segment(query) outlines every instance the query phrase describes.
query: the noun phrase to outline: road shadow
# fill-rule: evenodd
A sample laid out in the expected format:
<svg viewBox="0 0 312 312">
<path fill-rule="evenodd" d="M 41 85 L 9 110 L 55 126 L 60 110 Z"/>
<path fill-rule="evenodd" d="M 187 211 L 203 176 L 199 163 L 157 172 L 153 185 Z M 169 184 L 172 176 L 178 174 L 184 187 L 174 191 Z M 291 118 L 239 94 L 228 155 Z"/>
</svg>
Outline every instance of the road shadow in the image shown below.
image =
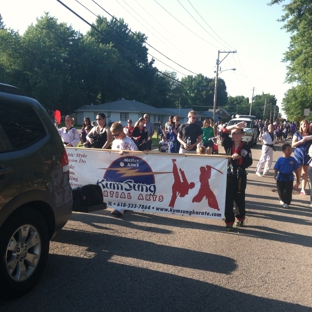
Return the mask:
<svg viewBox="0 0 312 312">
<path fill-rule="evenodd" d="M 110 230 L 105 224 L 110 223 L 115 224 L 121 227 L 135 229 L 148 232 L 169 235 L 173 233 L 175 227 L 180 228 L 201 230 L 201 231 L 225 233 L 223 235 L 229 235 L 233 234 L 225 231 L 224 221 L 220 220 L 220 224 L 216 224 L 216 220 L 207 219 L 203 219 L 196 221 L 197 218 L 193 218 L 193 220 L 168 217 L 164 214 L 153 214 L 133 211 L 129 211 L 124 215 L 122 219 L 118 219 L 110 217 L 110 211 L 102 211 L 97 214 L 73 214 L 71 220 L 85 223 L 99 230 L 103 231 Z M 263 197 L 261 202 L 257 201 L 259 195 L 252 195 L 248 194 L 246 198 L 255 197 L 254 201 L 246 200 L 247 221 L 246 224 L 248 225 L 248 217 L 254 217 L 256 221 L 258 218 L 270 220 L 274 220 L 280 222 L 287 222 L 291 224 L 305 225 L 310 226 L 312 222 L 299 217 L 310 217 L 312 214 L 308 208 L 291 206 L 287 209 L 279 205 L 266 204 L 266 198 L 271 200 L 273 197 Z M 278 241 L 310 247 L 312 246 L 312 242 L 309 235 L 301 235 L 280 230 L 276 233 L 276 229 L 267 227 L 262 229 L 256 225 L 248 226 L 242 228 L 234 228 L 234 232 L 239 232 L 241 236 L 250 231 L 253 227 L 257 229 L 249 233 L 253 236 L 259 238 Z M 172 227 L 172 230 L 168 230 L 168 227 Z M 58 235 L 56 239 L 60 239 Z"/>
<path fill-rule="evenodd" d="M 102 253 L 102 249 L 97 247 L 100 245 L 105 246 L 105 252 L 101 255 L 107 257 L 107 260 L 113 256 L 118 256 L 147 261 L 193 269 L 215 272 L 225 274 L 229 274 L 236 269 L 236 263 L 232 258 L 186 249 L 169 246 L 161 245 L 150 242 L 100 233 L 77 231 L 72 231 L 65 228 L 57 235 L 54 241 L 61 243 L 77 245 L 86 247 L 91 253 Z"/>
<path fill-rule="evenodd" d="M 101 312 L 130 311 L 141 312 L 204 311 L 238 311 L 242 312 L 275 311 L 296 311 L 300 312 L 311 311 L 310 307 L 252 295 L 239 291 L 201 281 L 209 279 L 209 274 L 222 273 L 229 274 L 228 283 L 238 283 L 231 279 L 230 273 L 236 266 L 234 259 L 203 253 L 195 252 L 183 249 L 161 246 L 154 244 L 101 234 L 64 230 L 58 236 L 58 241 L 85 247 L 88 249 L 78 248 L 81 252 L 78 256 L 50 254 L 45 274 L 35 289 L 22 297 L 14 300 L 1 300 L 0 305 L 2 311 L 44 311 L 88 312 L 92 310 Z M 193 268 L 193 278 L 179 276 L 177 266 L 181 266 L 181 276 L 185 268 Z M 132 261 L 133 265 L 125 265 L 119 257 L 134 257 Z M 162 264 L 175 266 L 174 268 L 166 267 L 166 273 Z M 153 266 L 147 262 L 141 263 L 137 259 L 153 262 Z M 118 255 L 117 259 L 112 259 L 114 255 Z"/>
</svg>

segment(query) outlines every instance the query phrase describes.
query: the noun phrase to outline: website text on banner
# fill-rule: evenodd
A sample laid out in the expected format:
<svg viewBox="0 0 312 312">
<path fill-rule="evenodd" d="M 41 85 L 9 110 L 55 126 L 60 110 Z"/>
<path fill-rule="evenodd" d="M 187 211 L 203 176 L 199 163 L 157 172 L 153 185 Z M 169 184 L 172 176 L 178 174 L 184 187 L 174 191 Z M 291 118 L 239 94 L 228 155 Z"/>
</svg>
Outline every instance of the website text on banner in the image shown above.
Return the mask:
<svg viewBox="0 0 312 312">
<path fill-rule="evenodd" d="M 188 155 L 151 153 L 147 154 L 139 152 L 128 152 L 121 155 L 117 152 L 106 150 L 67 148 L 70 167 L 70 181 L 73 188 L 89 184 L 98 184 L 102 187 L 104 199 L 108 207 L 155 213 L 164 213 L 222 219 L 224 218 L 225 196 L 224 186 L 226 185 L 227 159 L 219 157 Z"/>
</svg>

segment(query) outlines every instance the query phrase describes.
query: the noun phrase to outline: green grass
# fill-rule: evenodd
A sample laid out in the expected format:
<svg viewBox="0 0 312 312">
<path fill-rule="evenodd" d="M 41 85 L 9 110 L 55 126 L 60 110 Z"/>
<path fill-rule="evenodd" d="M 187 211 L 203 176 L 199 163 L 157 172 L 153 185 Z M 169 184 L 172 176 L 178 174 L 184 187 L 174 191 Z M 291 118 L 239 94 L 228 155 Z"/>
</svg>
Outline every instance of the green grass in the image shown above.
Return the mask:
<svg viewBox="0 0 312 312">
<path fill-rule="evenodd" d="M 152 138 L 152 147 L 158 147 L 159 145 L 160 138 L 159 140 L 157 133 L 157 132 L 156 130 Z"/>
</svg>

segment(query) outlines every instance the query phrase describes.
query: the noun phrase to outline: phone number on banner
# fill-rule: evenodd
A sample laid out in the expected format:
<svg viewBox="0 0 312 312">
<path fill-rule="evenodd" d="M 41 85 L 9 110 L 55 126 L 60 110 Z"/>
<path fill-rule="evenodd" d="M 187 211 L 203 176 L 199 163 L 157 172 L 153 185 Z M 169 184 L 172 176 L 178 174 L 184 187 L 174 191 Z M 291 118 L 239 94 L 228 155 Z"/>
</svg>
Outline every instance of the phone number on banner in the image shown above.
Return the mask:
<svg viewBox="0 0 312 312">
<path fill-rule="evenodd" d="M 222 214 L 218 212 L 213 213 L 206 211 L 199 211 L 183 209 L 179 209 L 165 208 L 155 207 L 150 205 L 138 204 L 114 202 L 109 201 L 108 203 L 108 207 L 115 208 L 119 208 L 133 210 L 140 210 L 144 211 L 146 210 L 157 213 L 169 213 L 174 214 L 195 216 L 204 217 L 221 218 Z"/>
<path fill-rule="evenodd" d="M 121 203 L 117 202 L 117 203 L 112 202 L 108 202 L 108 206 L 112 207 L 116 207 L 126 209 L 137 209 L 148 210 L 155 209 L 155 207 L 153 207 L 150 205 L 139 204 L 125 203 Z"/>
</svg>

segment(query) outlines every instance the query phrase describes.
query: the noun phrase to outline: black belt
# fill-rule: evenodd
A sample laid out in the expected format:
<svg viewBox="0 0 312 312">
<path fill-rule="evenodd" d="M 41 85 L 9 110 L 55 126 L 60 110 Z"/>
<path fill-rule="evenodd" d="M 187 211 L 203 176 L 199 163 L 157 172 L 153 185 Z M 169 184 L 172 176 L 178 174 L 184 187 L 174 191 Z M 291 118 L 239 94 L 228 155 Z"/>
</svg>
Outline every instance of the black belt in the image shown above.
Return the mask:
<svg viewBox="0 0 312 312">
<path fill-rule="evenodd" d="M 274 152 L 275 150 L 274 145 L 272 144 L 264 144 L 264 145 L 272 148 L 273 150 Z"/>
</svg>

